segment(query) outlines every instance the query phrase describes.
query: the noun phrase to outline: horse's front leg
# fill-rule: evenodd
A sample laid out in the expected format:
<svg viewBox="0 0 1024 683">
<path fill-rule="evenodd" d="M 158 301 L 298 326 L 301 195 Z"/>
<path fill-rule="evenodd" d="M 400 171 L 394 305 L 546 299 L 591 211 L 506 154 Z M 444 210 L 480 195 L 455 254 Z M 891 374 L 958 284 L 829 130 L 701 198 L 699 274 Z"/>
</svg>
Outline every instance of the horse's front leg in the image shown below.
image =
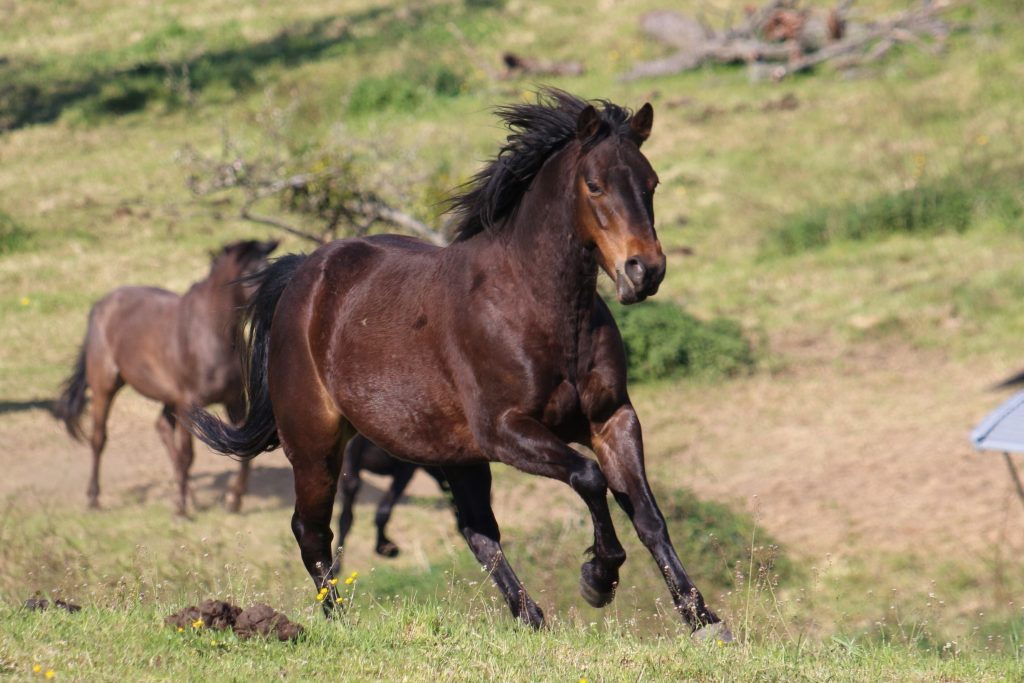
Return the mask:
<svg viewBox="0 0 1024 683">
<path fill-rule="evenodd" d="M 582 498 L 591 513 L 594 530 L 593 558 L 582 565 L 580 587 L 581 595 L 594 607 L 602 607 L 613 601 L 619 578 L 619 569 L 626 559 L 626 555 L 616 534 L 609 510 L 607 498 L 608 485 L 599 465 L 568 446 L 537 420 L 521 414 L 506 414 L 499 423 L 500 445 L 493 450 L 498 460 L 525 472 L 555 479 L 566 483 Z"/>
<path fill-rule="evenodd" d="M 706 605 L 703 597 L 686 573 L 671 542 L 665 520 L 657 504 L 646 477 L 640 424 L 633 408 L 627 403 L 616 410 L 606 422 L 592 425 L 592 443 L 610 487 L 617 501 L 631 519 L 639 537 L 655 559 L 664 576 L 676 608 L 698 637 L 713 634 L 719 639 L 729 641 L 733 638 L 725 625 L 708 628 L 722 621 Z"/>
</svg>

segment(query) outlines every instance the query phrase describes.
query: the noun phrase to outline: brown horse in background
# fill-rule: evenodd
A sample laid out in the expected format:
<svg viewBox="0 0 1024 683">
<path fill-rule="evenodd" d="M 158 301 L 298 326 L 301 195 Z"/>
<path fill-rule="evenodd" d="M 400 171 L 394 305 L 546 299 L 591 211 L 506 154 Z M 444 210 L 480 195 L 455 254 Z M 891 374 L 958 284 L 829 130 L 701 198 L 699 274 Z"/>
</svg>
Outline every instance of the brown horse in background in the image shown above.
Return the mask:
<svg viewBox="0 0 1024 683">
<path fill-rule="evenodd" d="M 379 502 L 375 517 L 377 532 L 375 553 L 390 558 L 396 557 L 400 551 L 399 547 L 386 536 L 385 529 L 391 517 L 395 505 L 401 497 L 420 465 L 398 459 L 358 433 L 348 444 L 345 450 L 339 483 L 342 507 L 339 520 L 338 550 L 344 550 L 347 536 L 353 523 L 353 509 L 355 500 L 362 483 L 361 472 L 366 471 L 379 475 L 391 477 L 392 483 Z M 424 466 L 423 470 L 435 480 L 443 493 L 450 493 L 450 488 L 441 468 Z"/>
<path fill-rule="evenodd" d="M 613 600 L 625 554 L 614 529 L 607 498 L 609 488 L 662 571 L 677 611 L 699 635 L 732 639 L 683 569 L 646 477 L 640 423 L 627 395 L 624 347 L 611 312 L 596 293 L 599 269 L 613 278 L 620 303 L 633 304 L 657 292 L 667 264 L 654 228 L 653 194 L 659 179 L 639 148 L 650 134 L 654 111 L 648 103 L 634 114 L 607 101 L 595 106 L 561 91 L 547 90 L 537 103 L 513 105 L 498 110 L 512 131 L 500 153 L 453 202 L 459 218 L 455 242 L 442 249 L 405 237 L 383 235 L 333 242 L 306 256 L 281 257 L 265 271 L 250 307 L 248 408 L 244 423 L 236 429 L 199 410 L 193 412 L 193 431 L 215 450 L 246 458 L 282 445 L 293 467 L 297 500 L 291 525 L 309 575 L 326 594 L 328 612 L 337 594 L 332 584 L 331 515 L 345 443 L 357 432 L 404 460 L 443 468 L 450 483 L 462 533 L 478 560 L 487 568 L 513 614 L 536 628 L 545 618 L 507 562 L 490 502 L 492 461 L 567 483 L 587 503 L 594 526 L 593 557 L 581 566 L 581 594 L 596 608 Z M 597 462 L 569 446 L 572 442 L 593 448 Z M 541 516 L 547 500 L 531 502 Z"/>
<path fill-rule="evenodd" d="M 193 458 L 192 439 L 181 419 L 192 407 L 223 403 L 232 422 L 241 419 L 246 411 L 237 345 L 241 314 L 252 287 L 241 280 L 265 265 L 267 256 L 277 247 L 277 242 L 242 241 L 227 245 L 214 257 L 208 277 L 192 286 L 183 296 L 155 287 L 120 287 L 92 306 L 87 331 L 71 376 L 65 382 L 53 412 L 64 421 L 72 438 L 84 439 L 79 419 L 86 406 L 86 389 L 91 390 L 92 429 L 89 440 L 93 452 L 92 470 L 87 492 L 90 508 L 99 508 L 99 465 L 107 437 L 106 422 L 115 395 L 126 383 L 144 396 L 164 404 L 155 426 L 172 460 L 179 491 L 177 514 L 185 516 L 188 494 L 188 475 Z M 238 512 L 248 481 L 249 463 L 242 461 L 238 474 L 230 488 L 227 501 L 228 509 Z"/>
</svg>

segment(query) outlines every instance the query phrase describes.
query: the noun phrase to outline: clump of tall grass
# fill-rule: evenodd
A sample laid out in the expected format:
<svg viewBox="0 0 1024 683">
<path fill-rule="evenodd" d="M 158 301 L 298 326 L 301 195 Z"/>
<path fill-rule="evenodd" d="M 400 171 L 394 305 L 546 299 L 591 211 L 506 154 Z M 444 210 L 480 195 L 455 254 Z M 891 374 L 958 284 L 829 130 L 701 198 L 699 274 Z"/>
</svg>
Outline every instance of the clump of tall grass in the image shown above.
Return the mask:
<svg viewBox="0 0 1024 683">
<path fill-rule="evenodd" d="M 769 235 L 764 248 L 767 253 L 789 255 L 822 247 L 837 241 L 865 241 L 879 239 L 896 234 L 925 235 L 953 232 L 963 233 L 983 221 L 994 221 L 1013 231 L 1024 230 L 1024 164 L 995 168 L 988 164 L 973 164 L 935 180 L 923 180 L 912 187 L 892 193 L 880 194 L 863 201 L 854 201 L 831 206 L 817 206 L 787 218 L 780 227 Z"/>
</svg>

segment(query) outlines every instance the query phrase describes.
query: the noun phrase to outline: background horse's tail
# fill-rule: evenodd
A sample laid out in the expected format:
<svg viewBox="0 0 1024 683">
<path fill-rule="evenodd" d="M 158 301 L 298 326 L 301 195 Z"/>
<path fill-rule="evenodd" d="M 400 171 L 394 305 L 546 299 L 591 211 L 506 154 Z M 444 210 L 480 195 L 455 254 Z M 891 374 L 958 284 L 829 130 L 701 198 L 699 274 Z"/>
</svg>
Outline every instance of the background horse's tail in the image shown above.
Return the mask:
<svg viewBox="0 0 1024 683">
<path fill-rule="evenodd" d="M 71 437 L 81 441 L 84 437 L 80 422 L 80 418 L 85 409 L 87 384 L 85 363 L 89 332 L 87 331 L 86 336 L 81 345 L 78 356 L 71 374 L 63 383 L 60 396 L 53 402 L 52 411 L 54 416 L 63 421 Z M 89 327 L 91 330 L 91 315 Z"/>
<path fill-rule="evenodd" d="M 280 446 L 273 408 L 270 400 L 267 381 L 269 347 L 271 323 L 280 297 L 297 270 L 306 257 L 301 255 L 288 255 L 275 260 L 271 265 L 245 279 L 259 287 L 248 303 L 243 322 L 249 325 L 243 358 L 246 413 L 241 425 L 231 426 L 198 406 L 189 412 L 190 431 L 214 451 L 247 459 Z"/>
</svg>

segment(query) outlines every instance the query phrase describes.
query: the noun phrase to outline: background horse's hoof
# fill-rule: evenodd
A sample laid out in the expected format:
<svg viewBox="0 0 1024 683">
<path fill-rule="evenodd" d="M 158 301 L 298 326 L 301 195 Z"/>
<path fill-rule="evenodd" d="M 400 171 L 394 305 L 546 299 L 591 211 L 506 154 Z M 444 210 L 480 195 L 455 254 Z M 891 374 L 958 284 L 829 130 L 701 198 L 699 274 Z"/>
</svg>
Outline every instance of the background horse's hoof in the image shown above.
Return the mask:
<svg viewBox="0 0 1024 683">
<path fill-rule="evenodd" d="M 580 593 L 587 603 L 596 608 L 601 608 L 612 602 L 615 596 L 614 589 L 610 591 L 599 591 L 589 584 L 584 576 L 581 576 L 580 583 Z"/>
<path fill-rule="evenodd" d="M 234 494 L 228 494 L 225 500 L 225 508 L 227 512 L 235 514 L 240 512 L 242 504 L 241 497 Z"/>
<path fill-rule="evenodd" d="M 717 643 L 723 645 L 734 641 L 733 635 L 724 622 L 717 622 L 695 630 L 691 635 L 691 639 L 698 642 L 706 642 Z"/>
<path fill-rule="evenodd" d="M 376 553 L 384 557 L 393 558 L 399 555 L 400 551 L 399 547 L 390 541 L 387 541 L 376 546 Z"/>
</svg>

